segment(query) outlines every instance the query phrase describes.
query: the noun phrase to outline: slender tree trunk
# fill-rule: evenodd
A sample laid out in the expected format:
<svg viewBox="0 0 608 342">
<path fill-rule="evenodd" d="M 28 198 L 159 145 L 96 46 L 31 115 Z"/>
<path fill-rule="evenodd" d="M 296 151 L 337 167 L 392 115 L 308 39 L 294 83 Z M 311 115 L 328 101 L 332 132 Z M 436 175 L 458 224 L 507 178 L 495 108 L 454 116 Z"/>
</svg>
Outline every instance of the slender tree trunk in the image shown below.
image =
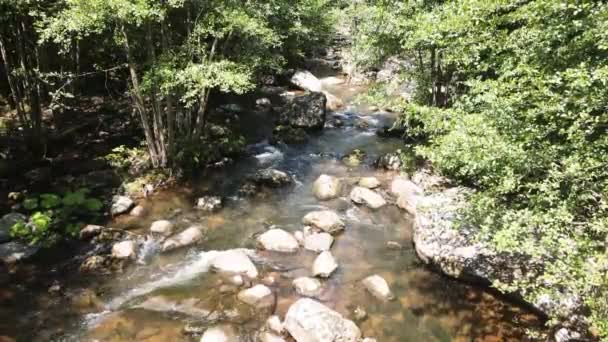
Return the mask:
<svg viewBox="0 0 608 342">
<path fill-rule="evenodd" d="M 162 119 L 161 108 L 161 102 L 159 99 L 159 94 L 158 87 L 154 78 L 152 81 L 152 89 L 153 119 L 153 129 L 155 138 L 156 148 L 159 155 L 161 167 L 167 167 L 167 157 L 165 141 L 165 126 Z M 147 29 L 146 40 L 151 59 L 154 64 L 157 61 L 155 48 L 153 41 L 152 25 L 148 23 Z"/>
<path fill-rule="evenodd" d="M 149 124 L 148 113 L 145 107 L 145 103 L 141 91 L 135 63 L 132 57 L 130 46 L 129 39 L 124 26 L 121 26 L 121 31 L 124 41 L 124 46 L 131 80 L 132 96 L 135 107 L 140 116 L 140 120 L 142 124 L 152 163 L 154 167 L 160 167 L 160 160 L 154 139 L 153 132 Z"/>
<path fill-rule="evenodd" d="M 172 162 L 175 154 L 175 131 L 176 119 L 175 106 L 174 104 L 175 100 L 172 94 L 167 94 L 166 101 L 166 110 L 167 132 L 167 153 L 169 162 Z M 161 22 L 161 41 L 162 49 L 163 53 L 168 53 L 169 51 L 166 26 L 165 20 Z"/>
<path fill-rule="evenodd" d="M 201 92 L 199 101 L 200 101 L 198 113 L 193 138 L 197 139 L 201 137 L 206 123 L 206 115 L 207 103 L 210 93 L 210 89 L 205 89 Z M 209 63 L 212 62 L 215 54 L 219 39 L 215 37 L 213 42 L 211 48 L 207 62 Z"/>
<path fill-rule="evenodd" d="M 431 104 L 434 106 L 438 105 L 437 104 L 437 98 L 436 79 L 437 75 L 436 74 L 436 51 L 435 47 L 432 47 L 431 50 L 431 77 L 430 77 L 432 97 L 431 95 Z"/>
<path fill-rule="evenodd" d="M 23 107 L 22 99 L 18 90 L 17 83 L 12 74 L 13 70 L 6 49 L 6 43 L 4 38 L 0 33 L 0 55 L 2 58 L 6 75 L 10 90 L 10 95 L 15 106 L 18 116 L 20 120 L 24 126 L 29 126 L 29 123 L 25 115 Z"/>
</svg>

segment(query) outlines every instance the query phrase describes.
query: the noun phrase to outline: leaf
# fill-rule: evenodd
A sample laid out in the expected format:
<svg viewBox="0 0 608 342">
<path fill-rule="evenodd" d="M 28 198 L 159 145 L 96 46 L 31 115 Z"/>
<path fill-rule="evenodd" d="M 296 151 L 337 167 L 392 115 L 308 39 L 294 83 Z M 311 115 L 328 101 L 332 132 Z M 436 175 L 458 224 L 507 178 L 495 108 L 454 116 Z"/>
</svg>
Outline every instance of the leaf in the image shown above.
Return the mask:
<svg viewBox="0 0 608 342">
<path fill-rule="evenodd" d="M 86 199 L 84 203 L 84 207 L 88 210 L 94 212 L 96 212 L 102 209 L 103 208 L 103 204 L 100 200 L 93 198 L 88 198 L 90 199 Z"/>
<path fill-rule="evenodd" d="M 55 194 L 52 194 L 49 193 L 40 195 L 41 200 L 40 204 L 43 209 L 49 209 L 54 208 L 60 205 L 61 203 L 61 197 Z"/>
<path fill-rule="evenodd" d="M 26 198 L 23 202 L 24 209 L 31 210 L 37 209 L 39 205 L 38 200 L 38 198 Z"/>
</svg>

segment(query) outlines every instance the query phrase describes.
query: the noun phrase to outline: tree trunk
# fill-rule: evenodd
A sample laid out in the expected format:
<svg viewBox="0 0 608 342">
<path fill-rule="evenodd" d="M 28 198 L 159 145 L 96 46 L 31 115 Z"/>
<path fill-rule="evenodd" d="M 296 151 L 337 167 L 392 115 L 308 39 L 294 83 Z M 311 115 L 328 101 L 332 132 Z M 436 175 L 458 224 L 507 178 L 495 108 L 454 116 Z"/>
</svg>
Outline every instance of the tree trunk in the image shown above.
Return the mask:
<svg viewBox="0 0 608 342">
<path fill-rule="evenodd" d="M 431 57 L 430 55 L 431 62 L 431 75 L 430 79 L 431 85 L 431 94 L 432 92 L 431 100 L 431 104 L 434 106 L 438 105 L 437 104 L 437 99 L 436 78 L 436 51 L 435 47 L 431 47 Z"/>
<path fill-rule="evenodd" d="M 168 159 L 171 163 L 175 155 L 175 124 L 176 126 L 175 100 L 172 94 L 168 93 L 166 99 L 166 109 L 167 131 L 167 151 Z M 168 40 L 166 34 L 167 33 L 165 20 L 161 22 L 161 41 L 162 49 L 163 53 L 169 53 L 169 47 Z"/>
<path fill-rule="evenodd" d="M 7 53 L 6 48 L 6 44 L 3 36 L 0 34 L 0 55 L 2 58 L 6 75 L 10 90 L 10 95 L 15 106 L 18 116 L 20 120 L 24 126 L 29 126 L 29 123 L 24 113 L 22 99 L 19 93 L 16 82 L 13 76 L 12 72 L 12 66 Z"/>
</svg>

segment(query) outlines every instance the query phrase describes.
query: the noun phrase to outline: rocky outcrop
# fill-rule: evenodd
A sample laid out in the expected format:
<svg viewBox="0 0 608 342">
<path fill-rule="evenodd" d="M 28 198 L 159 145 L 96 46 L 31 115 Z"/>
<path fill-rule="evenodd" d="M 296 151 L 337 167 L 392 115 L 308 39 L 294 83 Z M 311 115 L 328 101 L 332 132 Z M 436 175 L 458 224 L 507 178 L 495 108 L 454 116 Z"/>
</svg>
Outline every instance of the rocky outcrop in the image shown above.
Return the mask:
<svg viewBox="0 0 608 342">
<path fill-rule="evenodd" d="M 340 180 L 336 177 L 323 174 L 317 178 L 313 184 L 313 193 L 316 198 L 320 200 L 329 200 L 338 197 L 340 193 L 341 188 L 341 184 Z"/>
<path fill-rule="evenodd" d="M 333 211 L 326 210 L 324 211 L 317 211 L 311 212 L 304 216 L 302 222 L 303 224 L 315 227 L 330 234 L 335 233 L 344 229 L 345 225 L 341 218 Z"/>
<path fill-rule="evenodd" d="M 285 328 L 297 342 L 355 342 L 359 341 L 361 337 L 361 333 L 358 327 L 351 321 L 320 303 L 307 297 L 299 300 L 290 307 L 286 315 L 284 324 Z"/>
<path fill-rule="evenodd" d="M 359 204 L 363 204 L 372 209 L 378 209 L 382 207 L 387 203 L 385 199 L 379 194 L 374 191 L 367 188 L 361 187 L 354 187 L 350 194 L 350 199 L 355 203 Z"/>
<path fill-rule="evenodd" d="M 275 228 L 269 230 L 262 234 L 257 238 L 257 242 L 266 250 L 279 252 L 290 253 L 296 252 L 299 248 L 299 244 L 295 237 L 291 234 L 281 229 Z"/>
<path fill-rule="evenodd" d="M 286 99 L 286 103 L 282 109 L 279 120 L 281 124 L 288 125 L 294 127 L 312 130 L 322 129 L 324 127 L 326 119 L 326 107 L 327 101 L 326 96 L 322 93 L 310 92 L 303 95 L 291 97 Z"/>
</svg>

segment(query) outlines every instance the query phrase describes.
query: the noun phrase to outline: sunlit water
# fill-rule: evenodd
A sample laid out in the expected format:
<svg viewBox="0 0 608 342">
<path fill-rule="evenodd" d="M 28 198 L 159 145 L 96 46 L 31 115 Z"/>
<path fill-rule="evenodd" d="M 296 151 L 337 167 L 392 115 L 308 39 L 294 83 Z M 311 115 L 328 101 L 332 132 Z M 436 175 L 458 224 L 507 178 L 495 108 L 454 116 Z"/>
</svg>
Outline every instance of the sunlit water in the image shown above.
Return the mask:
<svg viewBox="0 0 608 342">
<path fill-rule="evenodd" d="M 381 154 L 404 147 L 398 139 L 379 138 L 374 133 L 376 129 L 392 122 L 395 115 L 388 113 L 371 113 L 351 103 L 352 95 L 361 90 L 347 86 L 334 86 L 332 91 L 350 103 L 343 111 L 329 115 L 330 121 L 337 116 L 346 124 L 340 128 L 328 128 L 312 137 L 302 146 L 272 146 L 252 135 L 247 157 L 224 169 L 212 172 L 191 185 L 159 193 L 144 202 L 149 214 L 144 218 L 119 218 L 113 225 L 144 234 L 152 221 L 159 219 L 172 219 L 181 229 L 199 223 L 207 229 L 205 242 L 198 246 L 166 255 L 157 253 L 158 247 L 152 241 L 145 244 L 145 255 L 125 273 L 102 278 L 93 287 L 100 296 L 100 301 L 93 309 L 81 310 L 74 314 L 74 307 L 53 308 L 61 318 L 62 310 L 72 312 L 59 321 L 48 318 L 48 324 L 62 327 L 53 339 L 95 341 L 197 341 L 201 336 L 185 334 L 185 326 L 204 327 L 219 323 L 233 324 L 245 341 L 251 339 L 270 314 L 278 314 L 282 319 L 289 307 L 298 297 L 290 284 L 294 277 L 310 275 L 315 253 L 304 250 L 292 255 L 258 251 L 255 259 L 261 279 L 270 274 L 279 279 L 273 288 L 277 296 L 276 305 L 269 309 L 257 311 L 237 301 L 235 292 L 220 292 L 221 277 L 207 271 L 211 251 L 238 248 L 255 248 L 255 235 L 273 224 L 292 232 L 302 228 L 301 219 L 309 211 L 327 208 L 335 210 L 348 222 L 346 230 L 337 236 L 331 251 L 339 263 L 338 271 L 323 283 L 325 290 L 319 300 L 352 320 L 355 307 L 367 311 L 367 318 L 357 322 L 364 336 L 374 337 L 379 341 L 496 341 L 525 339 L 524 330 L 539 323 L 533 315 L 480 289 L 451 280 L 430 271 L 417 260 L 411 241 L 411 219 L 391 204 L 376 212 L 354 206 L 345 197 L 321 203 L 312 196 L 312 182 L 322 173 L 343 177 L 346 183 L 353 183 L 361 176 L 377 176 L 385 189 L 393 174 L 376 170 L 370 164 Z M 295 185 L 282 189 L 266 190 L 259 196 L 248 198 L 239 197 L 238 190 L 248 177 L 261 167 L 272 167 L 288 172 L 295 181 Z M 360 286 L 361 279 L 377 273 L 388 281 L 396 300 L 381 303 Z M 226 199 L 225 207 L 217 213 L 207 214 L 194 209 L 195 199 L 201 195 L 220 195 Z M 366 158 L 361 167 L 347 167 L 339 158 L 354 149 L 366 151 Z M 244 113 L 240 123 L 244 126 L 269 121 L 268 114 Z M 53 338 L 33 332 L 25 340 L 44 340 Z M 387 249 L 386 241 L 396 241 L 404 247 L 398 250 Z M 152 308 L 144 304 L 151 298 L 164 300 Z M 359 121 L 367 122 L 369 129 L 358 128 Z"/>
</svg>

